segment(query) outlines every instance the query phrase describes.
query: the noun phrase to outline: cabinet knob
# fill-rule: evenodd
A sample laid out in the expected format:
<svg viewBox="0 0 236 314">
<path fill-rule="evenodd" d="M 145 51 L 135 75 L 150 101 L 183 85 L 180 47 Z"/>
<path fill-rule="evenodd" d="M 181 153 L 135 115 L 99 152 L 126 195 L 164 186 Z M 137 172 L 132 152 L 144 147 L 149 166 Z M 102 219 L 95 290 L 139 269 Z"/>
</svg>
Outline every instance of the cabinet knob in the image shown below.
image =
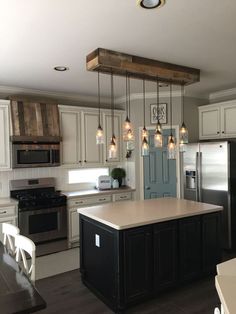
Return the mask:
<svg viewBox="0 0 236 314">
<path fill-rule="evenodd" d="M 84 160 L 85 163 L 88 161 Z"/>
<path fill-rule="evenodd" d="M 225 133 L 223 130 L 222 133 Z"/>
<path fill-rule="evenodd" d="M 217 131 L 217 135 L 218 134 L 221 132 Z"/>
<path fill-rule="evenodd" d="M 109 160 L 106 159 L 105 161 L 107 162 Z"/>
<path fill-rule="evenodd" d="M 148 186 L 145 187 L 146 190 L 150 190 L 150 187 Z"/>
<path fill-rule="evenodd" d="M 79 163 L 83 162 L 81 161 L 80 159 Z"/>
</svg>

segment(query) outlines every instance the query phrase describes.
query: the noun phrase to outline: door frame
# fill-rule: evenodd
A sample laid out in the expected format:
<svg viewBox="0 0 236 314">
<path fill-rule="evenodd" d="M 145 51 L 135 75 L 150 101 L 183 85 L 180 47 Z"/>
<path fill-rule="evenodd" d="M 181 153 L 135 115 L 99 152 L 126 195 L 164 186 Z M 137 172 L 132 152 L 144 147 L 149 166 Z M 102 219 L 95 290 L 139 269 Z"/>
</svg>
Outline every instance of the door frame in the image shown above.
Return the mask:
<svg viewBox="0 0 236 314">
<path fill-rule="evenodd" d="M 139 149 L 140 147 L 139 154 L 139 160 L 140 180 L 140 200 L 144 200 L 144 175 L 143 162 L 143 158 L 141 155 L 141 136 L 142 128 L 144 127 L 139 127 Z M 180 158 L 179 147 L 177 144 L 176 152 L 177 150 L 176 159 L 176 180 L 177 178 L 176 187 L 176 192 L 177 198 L 180 198 L 181 192 L 181 175 L 180 170 L 181 172 L 180 162 Z M 173 124 L 172 129 L 175 130 L 175 134 L 176 142 L 179 143 L 179 127 L 178 125 L 174 125 Z M 145 128 L 148 130 L 155 130 L 157 126 L 149 126 Z M 164 129 L 170 129 L 170 125 L 162 125 L 163 130 Z"/>
</svg>

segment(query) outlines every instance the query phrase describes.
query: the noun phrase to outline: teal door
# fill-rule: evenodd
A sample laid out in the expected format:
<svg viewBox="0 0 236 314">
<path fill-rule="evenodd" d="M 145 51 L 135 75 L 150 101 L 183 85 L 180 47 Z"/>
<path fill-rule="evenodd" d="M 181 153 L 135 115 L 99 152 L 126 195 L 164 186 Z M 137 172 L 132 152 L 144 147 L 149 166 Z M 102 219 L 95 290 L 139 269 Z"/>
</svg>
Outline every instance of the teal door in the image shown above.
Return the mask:
<svg viewBox="0 0 236 314">
<path fill-rule="evenodd" d="M 149 156 L 143 157 L 144 181 L 144 198 L 146 199 L 166 197 L 176 197 L 176 160 L 167 160 L 167 149 L 168 137 L 170 134 L 170 129 L 163 129 L 163 148 L 156 148 L 154 145 L 154 130 L 149 132 L 149 138 L 150 152 Z M 175 130 L 173 130 L 173 134 L 175 137 Z"/>
</svg>

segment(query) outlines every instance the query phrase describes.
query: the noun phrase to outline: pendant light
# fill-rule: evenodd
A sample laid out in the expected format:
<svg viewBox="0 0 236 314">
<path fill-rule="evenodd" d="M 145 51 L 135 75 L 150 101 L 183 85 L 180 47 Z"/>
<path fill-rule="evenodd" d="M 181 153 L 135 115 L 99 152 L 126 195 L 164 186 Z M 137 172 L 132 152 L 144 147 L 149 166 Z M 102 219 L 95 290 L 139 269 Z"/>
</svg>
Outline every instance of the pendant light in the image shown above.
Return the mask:
<svg viewBox="0 0 236 314">
<path fill-rule="evenodd" d="M 98 101 L 99 115 L 98 120 L 99 118 L 98 125 L 98 126 L 96 134 L 96 144 L 104 144 L 104 134 L 101 124 L 101 109 L 100 92 L 100 73 L 98 70 Z"/>
<path fill-rule="evenodd" d="M 184 152 L 186 149 L 186 145 L 188 142 L 188 130 L 184 122 L 184 106 L 185 108 L 184 97 L 185 92 L 184 89 L 184 84 L 182 84 L 181 87 L 181 92 L 182 110 L 182 121 L 183 119 L 182 125 L 180 129 L 180 145 L 179 143 L 180 152 Z"/>
<path fill-rule="evenodd" d="M 117 151 L 116 138 L 114 132 L 114 87 L 113 74 L 111 71 L 111 115 L 112 133 L 111 142 L 110 142 L 108 154 L 109 159 L 115 159 L 117 156 Z"/>
<path fill-rule="evenodd" d="M 156 129 L 154 137 L 154 143 L 155 147 L 160 148 L 162 147 L 162 141 L 163 143 L 162 134 L 162 127 L 160 123 L 159 116 L 160 118 L 159 106 L 160 102 L 159 91 L 159 82 L 157 77 L 157 108 L 157 120 Z"/>
<path fill-rule="evenodd" d="M 176 148 L 175 139 L 173 135 L 172 122 L 172 81 L 170 84 L 170 114 L 171 132 L 168 140 L 167 151 L 167 158 L 170 159 L 176 159 Z"/>
<path fill-rule="evenodd" d="M 134 141 L 134 135 L 132 126 L 130 118 L 130 78 L 127 73 L 126 76 L 126 118 L 123 125 L 123 140 L 126 142 Z"/>
<path fill-rule="evenodd" d="M 148 156 L 149 154 L 149 149 L 148 136 L 148 132 L 145 125 L 145 94 L 145 80 L 143 80 L 143 111 L 144 121 L 144 125 L 142 131 L 142 141 L 141 152 L 142 156 Z"/>
</svg>

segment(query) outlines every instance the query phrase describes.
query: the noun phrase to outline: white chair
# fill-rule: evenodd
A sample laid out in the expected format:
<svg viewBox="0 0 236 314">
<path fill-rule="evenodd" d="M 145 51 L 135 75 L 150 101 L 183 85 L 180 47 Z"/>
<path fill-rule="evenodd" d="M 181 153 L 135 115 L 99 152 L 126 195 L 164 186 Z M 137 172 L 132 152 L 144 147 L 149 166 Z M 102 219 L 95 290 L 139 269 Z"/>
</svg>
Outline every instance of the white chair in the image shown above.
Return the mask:
<svg viewBox="0 0 236 314">
<path fill-rule="evenodd" d="M 2 223 L 2 232 L 4 236 L 3 243 L 6 247 L 8 251 L 11 255 L 15 255 L 16 251 L 15 242 L 15 238 L 20 232 L 19 228 L 11 224 L 7 223 Z"/>
<path fill-rule="evenodd" d="M 35 280 L 35 257 L 36 247 L 33 241 L 30 239 L 26 237 L 21 235 L 17 235 L 15 239 L 16 251 L 16 260 L 18 263 L 22 260 L 22 265 L 23 270 L 31 280 L 34 284 Z M 27 252 L 31 258 L 32 259 L 27 259 L 25 253 L 26 252 Z"/>
</svg>

